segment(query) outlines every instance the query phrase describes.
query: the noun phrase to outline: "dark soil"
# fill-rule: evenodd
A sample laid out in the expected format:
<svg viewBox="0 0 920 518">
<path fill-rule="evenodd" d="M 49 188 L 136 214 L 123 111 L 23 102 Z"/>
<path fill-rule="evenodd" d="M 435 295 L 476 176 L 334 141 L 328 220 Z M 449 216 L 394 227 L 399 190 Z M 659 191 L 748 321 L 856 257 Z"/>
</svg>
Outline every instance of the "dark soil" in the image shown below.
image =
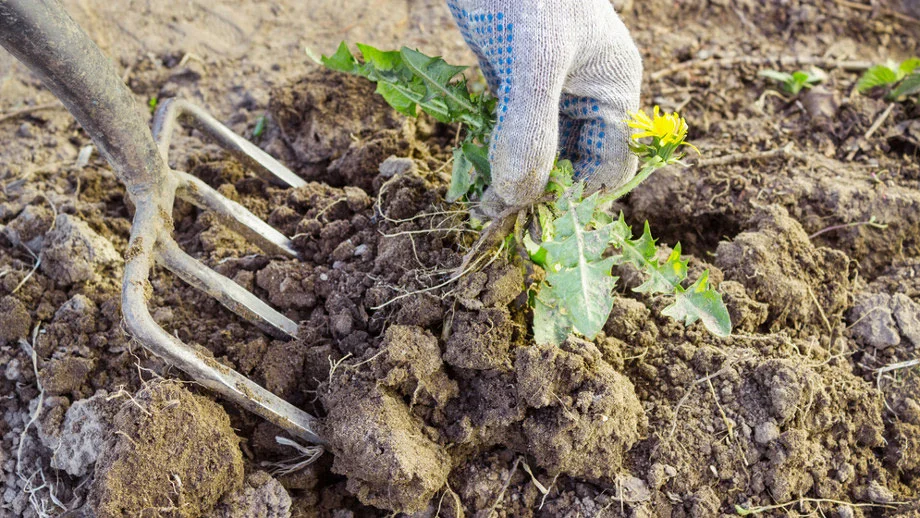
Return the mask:
<svg viewBox="0 0 920 518">
<path fill-rule="evenodd" d="M 870 135 L 887 102 L 853 92 L 857 74 L 827 65 L 835 61 L 903 58 L 915 51 L 920 26 L 908 0 L 900 11 L 835 1 L 673 3 L 659 0 L 620 4 L 646 61 L 644 104 L 682 111 L 704 156 L 657 173 L 618 206 L 634 226 L 647 219 L 663 244 L 681 242 L 694 275 L 708 268 L 731 313 L 735 332 L 723 340 L 660 316 L 669 299 L 637 294 L 638 272 L 623 266 L 613 314 L 593 342 L 573 338 L 557 348 L 533 344 L 519 259 L 503 252 L 458 282 L 444 283 L 475 238 L 460 207 L 443 202 L 456 127 L 399 116 L 374 95 L 374 85 L 305 64 L 300 40 L 289 43 L 253 2 L 179 14 L 145 13 L 172 21 L 169 30 L 207 26 L 186 48 L 154 31 L 135 12 L 123 21 L 154 41 L 152 54 L 126 60 L 139 101 L 178 94 L 202 103 L 311 183 L 296 190 L 268 186 L 192 131 L 177 138 L 172 164 L 201 178 L 293 238 L 300 261 L 264 256 L 209 215 L 180 202 L 174 214 L 177 240 L 185 250 L 301 323 L 297 340 L 274 340 L 163 270 L 152 276 L 151 314 L 168 332 L 320 418 L 331 451 L 310 466 L 289 473 L 277 468 L 298 453 L 274 439 L 284 432 L 204 390 L 132 341 L 121 324 L 119 285 L 130 220 L 123 190 L 100 158 L 73 165 L 88 139 L 62 109 L 46 109 L 0 122 L 5 143 L 0 171 L 0 515 L 5 516 L 433 516 L 720 516 L 760 507 L 765 516 L 911 516 L 920 510 L 920 370 L 920 268 L 920 107 L 898 103 Z M 829 80 L 795 100 L 765 93 L 775 87 L 756 74 L 778 56 L 824 59 Z M 468 61 L 441 1 L 404 3 L 416 45 Z M 313 18 L 280 1 L 277 27 L 337 25 L 349 39 L 392 41 L 399 32 L 352 32 L 325 1 Z M 0 92 L 38 105 L 51 98 L 5 54 L 0 59 Z M 79 15 L 105 42 L 102 5 Z M 218 25 L 237 36 L 206 44 Z M 310 41 L 328 52 L 341 33 Z M 375 27 L 401 23 L 394 6 Z M 253 138 L 256 119 L 265 116 L 267 130 Z"/>
</svg>

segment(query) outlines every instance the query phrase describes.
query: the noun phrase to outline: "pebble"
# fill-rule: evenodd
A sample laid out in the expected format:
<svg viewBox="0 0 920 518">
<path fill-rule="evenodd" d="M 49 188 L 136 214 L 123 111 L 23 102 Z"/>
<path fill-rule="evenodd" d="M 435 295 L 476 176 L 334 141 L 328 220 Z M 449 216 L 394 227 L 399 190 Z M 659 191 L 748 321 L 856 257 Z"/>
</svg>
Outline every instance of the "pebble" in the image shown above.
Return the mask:
<svg viewBox="0 0 920 518">
<path fill-rule="evenodd" d="M 776 439 L 780 436 L 780 430 L 774 421 L 765 421 L 756 426 L 754 433 L 755 442 L 762 444 L 766 444 Z"/>
</svg>

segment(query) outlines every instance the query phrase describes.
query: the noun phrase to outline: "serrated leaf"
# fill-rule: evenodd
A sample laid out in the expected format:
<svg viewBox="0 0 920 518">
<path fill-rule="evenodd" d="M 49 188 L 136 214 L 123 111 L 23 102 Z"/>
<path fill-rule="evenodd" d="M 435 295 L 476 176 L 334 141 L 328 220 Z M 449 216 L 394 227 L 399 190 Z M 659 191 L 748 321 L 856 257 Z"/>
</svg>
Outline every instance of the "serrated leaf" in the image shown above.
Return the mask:
<svg viewBox="0 0 920 518">
<path fill-rule="evenodd" d="M 732 325 L 728 311 L 719 293 L 709 288 L 708 283 L 709 272 L 707 269 L 694 284 L 685 290 L 682 288 L 678 290 L 674 302 L 663 310 L 662 314 L 683 322 L 688 326 L 699 320 L 713 334 L 723 337 L 730 335 Z"/>
<path fill-rule="evenodd" d="M 534 299 L 534 319 L 533 328 L 535 341 L 539 344 L 559 345 L 573 332 L 573 325 L 568 317 L 564 313 L 555 297 L 551 287 L 542 282 L 538 295 Z"/>
<path fill-rule="evenodd" d="M 547 273 L 546 282 L 552 286 L 552 293 L 559 305 L 565 309 L 575 331 L 589 339 L 593 339 L 603 327 L 612 309 L 613 299 L 613 289 L 618 278 L 611 275 L 613 263 L 611 257 L 600 261 L 581 260 L 575 267 L 565 268 L 555 271 L 551 261 Z"/>
<path fill-rule="evenodd" d="M 877 65 L 868 69 L 860 78 L 857 83 L 857 90 L 862 93 L 866 92 L 871 89 L 880 86 L 885 86 L 890 85 L 898 81 L 898 75 L 896 71 L 885 65 Z"/>
<path fill-rule="evenodd" d="M 455 148 L 453 151 L 453 167 L 451 177 L 451 184 L 445 196 L 446 201 L 452 203 L 468 193 L 473 184 L 473 164 L 467 158 L 461 148 Z"/>
<path fill-rule="evenodd" d="M 629 262 L 641 270 L 644 270 L 657 253 L 657 248 L 651 235 L 647 221 L 642 236 L 636 240 L 632 240 L 632 228 L 626 224 L 623 214 L 621 213 L 619 219 L 613 223 L 610 244 L 618 249 L 620 253 L 613 256 L 616 266 Z"/>
<path fill-rule="evenodd" d="M 535 310 L 534 330 L 541 329 L 541 336 L 555 336 L 558 331 L 556 326 L 566 327 L 590 339 L 602 329 L 612 308 L 614 286 L 617 280 L 611 274 L 614 259 L 602 257 L 610 239 L 611 225 L 595 229 L 589 228 L 594 220 L 594 211 L 598 198 L 596 194 L 584 200 L 571 199 L 565 204 L 563 214 L 553 221 L 553 240 L 545 238 L 541 248 L 547 252 L 544 263 L 547 278 L 540 288 L 540 296 L 546 308 L 541 308 L 539 315 Z M 567 319 L 567 323 L 550 324 L 543 322 L 542 318 L 559 318 L 561 314 Z"/>
<path fill-rule="evenodd" d="M 672 293 L 679 287 L 681 282 L 687 277 L 687 270 L 688 260 L 681 260 L 681 248 L 679 242 L 674 248 L 664 264 L 657 265 L 657 261 L 651 261 L 646 268 L 645 273 L 648 277 L 644 283 L 634 289 L 635 292 L 652 294 L 663 293 Z"/>
<path fill-rule="evenodd" d="M 920 93 L 920 72 L 916 72 L 906 77 L 888 96 L 888 98 L 893 100 L 904 96 L 908 96 Z"/>
<path fill-rule="evenodd" d="M 454 104 L 461 109 L 472 113 L 476 110 L 470 101 L 470 97 L 465 82 L 451 85 L 450 81 L 468 67 L 448 65 L 441 57 L 430 57 L 418 51 L 403 47 L 400 52 L 404 62 L 418 77 L 422 79 L 426 87 L 426 99 L 433 98 L 438 95 L 443 96 L 447 101 L 448 108 L 452 108 L 451 104 Z"/>
<path fill-rule="evenodd" d="M 358 66 L 358 62 L 352 54 L 343 40 L 340 44 L 337 50 L 333 55 L 328 57 L 324 55 L 321 57 L 321 61 L 324 66 L 333 70 L 348 73 L 355 73 Z"/>
</svg>

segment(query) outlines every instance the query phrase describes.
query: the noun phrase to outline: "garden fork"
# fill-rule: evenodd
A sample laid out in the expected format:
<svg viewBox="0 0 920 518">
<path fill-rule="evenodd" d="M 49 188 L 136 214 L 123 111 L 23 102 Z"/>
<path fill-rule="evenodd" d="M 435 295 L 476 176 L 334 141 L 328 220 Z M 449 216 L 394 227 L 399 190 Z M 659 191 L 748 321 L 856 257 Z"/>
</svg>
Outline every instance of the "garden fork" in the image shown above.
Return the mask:
<svg viewBox="0 0 920 518">
<path fill-rule="evenodd" d="M 180 120 L 185 120 L 218 143 L 255 172 L 275 183 L 295 187 L 306 183 L 268 155 L 192 104 L 179 100 L 165 101 L 155 117 L 153 135 L 148 129 L 133 97 L 107 58 L 65 11 L 59 0 L 0 0 L 0 44 L 37 74 L 87 132 L 126 187 L 135 211 L 125 263 L 122 291 L 122 313 L 129 332 L 151 352 L 184 371 L 197 382 L 275 424 L 299 438 L 321 446 L 326 442 L 316 434 L 316 418 L 293 406 L 242 375 L 183 343 L 160 327 L 151 316 L 146 303 L 153 291 L 148 277 L 155 259 L 190 285 L 209 293 L 230 309 L 277 338 L 295 337 L 298 325 L 275 310 L 248 291 L 183 252 L 172 237 L 172 213 L 175 195 L 219 216 L 220 220 L 262 248 L 269 255 L 297 257 L 290 240 L 239 204 L 228 199 L 194 176 L 168 168 L 167 156 L 171 135 Z"/>
</svg>

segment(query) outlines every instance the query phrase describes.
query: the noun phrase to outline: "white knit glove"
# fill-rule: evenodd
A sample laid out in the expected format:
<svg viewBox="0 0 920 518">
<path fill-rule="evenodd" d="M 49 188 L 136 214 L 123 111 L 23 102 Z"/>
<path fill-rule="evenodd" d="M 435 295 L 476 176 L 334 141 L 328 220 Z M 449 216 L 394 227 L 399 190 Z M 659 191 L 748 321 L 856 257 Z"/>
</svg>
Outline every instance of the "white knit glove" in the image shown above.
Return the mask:
<svg viewBox="0 0 920 518">
<path fill-rule="evenodd" d="M 484 201 L 499 199 L 506 206 L 522 206 L 542 196 L 556 155 L 572 160 L 577 178 L 586 179 L 590 190 L 616 187 L 633 178 L 637 160 L 628 148 L 629 130 L 625 123 L 627 112 L 638 110 L 642 71 L 641 56 L 627 29 L 608 0 L 447 0 L 448 5 L 467 43 L 477 56 L 492 91 L 498 98 L 498 121 L 492 136 L 489 155 L 492 171 L 492 186 Z"/>
</svg>

